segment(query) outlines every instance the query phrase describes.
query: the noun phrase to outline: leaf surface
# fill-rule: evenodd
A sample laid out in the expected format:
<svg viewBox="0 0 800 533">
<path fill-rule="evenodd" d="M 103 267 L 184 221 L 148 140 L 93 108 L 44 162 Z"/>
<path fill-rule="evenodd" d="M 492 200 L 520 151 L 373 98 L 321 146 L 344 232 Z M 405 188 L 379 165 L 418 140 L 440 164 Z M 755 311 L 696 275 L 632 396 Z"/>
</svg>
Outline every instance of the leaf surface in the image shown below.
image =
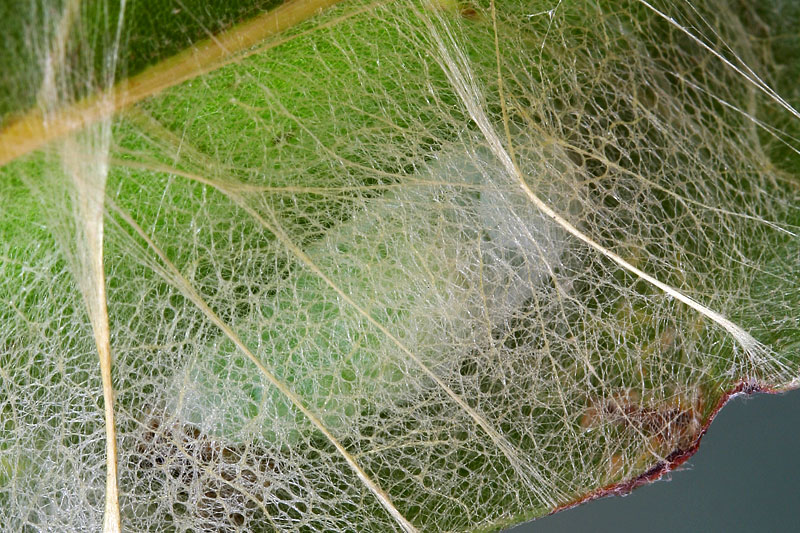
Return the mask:
<svg viewBox="0 0 800 533">
<path fill-rule="evenodd" d="M 33 111 L 7 115 L 0 136 L 0 258 L 0 411 L 0 522 L 15 530 L 83 531 L 117 527 L 133 531 L 490 531 L 657 478 L 692 455 L 716 411 L 732 393 L 795 388 L 800 360 L 800 197 L 797 95 L 786 94 L 779 59 L 794 45 L 773 34 L 771 12 L 678 2 L 506 2 L 471 4 L 441 1 L 345 2 L 318 13 L 314 2 L 291 2 L 120 81 L 137 33 L 126 34 L 125 6 L 108 9 L 96 28 L 95 10 L 67 1 L 44 25 L 38 71 Z M 99 26 L 108 43 L 90 47 Z M 757 18 L 762 29 L 745 30 Z"/>
</svg>

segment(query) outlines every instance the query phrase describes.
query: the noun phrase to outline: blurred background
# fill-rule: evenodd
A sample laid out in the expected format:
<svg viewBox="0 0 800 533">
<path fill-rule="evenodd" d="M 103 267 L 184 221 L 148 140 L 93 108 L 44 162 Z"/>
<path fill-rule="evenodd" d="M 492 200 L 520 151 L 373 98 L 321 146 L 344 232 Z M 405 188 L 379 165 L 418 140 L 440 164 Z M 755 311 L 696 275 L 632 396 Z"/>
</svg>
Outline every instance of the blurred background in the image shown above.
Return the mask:
<svg viewBox="0 0 800 533">
<path fill-rule="evenodd" d="M 751 532 L 800 531 L 800 390 L 776 395 L 761 394 L 733 399 L 721 410 L 703 438 L 699 451 L 686 463 L 657 482 L 637 489 L 625 497 L 608 497 L 513 528 L 508 533 L 611 532 L 645 531 L 649 533 L 704 532 Z"/>
</svg>

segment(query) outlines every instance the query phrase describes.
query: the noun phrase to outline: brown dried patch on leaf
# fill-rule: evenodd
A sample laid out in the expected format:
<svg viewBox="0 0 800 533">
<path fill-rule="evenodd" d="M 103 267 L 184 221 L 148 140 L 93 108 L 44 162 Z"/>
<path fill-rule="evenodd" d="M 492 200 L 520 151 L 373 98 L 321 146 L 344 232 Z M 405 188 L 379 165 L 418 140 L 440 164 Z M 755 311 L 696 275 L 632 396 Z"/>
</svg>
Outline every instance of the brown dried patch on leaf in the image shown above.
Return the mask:
<svg viewBox="0 0 800 533">
<path fill-rule="evenodd" d="M 177 499 L 195 501 L 195 513 L 203 522 L 203 530 L 226 531 L 237 531 L 255 522 L 262 523 L 269 521 L 264 515 L 265 505 L 269 498 L 272 478 L 279 473 L 276 463 L 271 457 L 269 451 L 249 445 L 231 444 L 206 434 L 198 427 L 168 419 L 163 414 L 150 410 L 146 415 L 140 438 L 136 445 L 139 465 L 142 469 L 157 471 L 167 484 L 181 487 L 189 493 L 179 495 Z"/>
<path fill-rule="evenodd" d="M 589 403 L 580 421 L 582 428 L 589 430 L 607 424 L 612 424 L 640 434 L 647 438 L 650 450 L 659 456 L 665 457 L 690 450 L 701 436 L 703 429 L 702 419 L 703 401 L 701 395 L 681 396 L 664 401 L 644 401 L 636 390 L 629 389 L 613 394 L 608 398 Z"/>
</svg>

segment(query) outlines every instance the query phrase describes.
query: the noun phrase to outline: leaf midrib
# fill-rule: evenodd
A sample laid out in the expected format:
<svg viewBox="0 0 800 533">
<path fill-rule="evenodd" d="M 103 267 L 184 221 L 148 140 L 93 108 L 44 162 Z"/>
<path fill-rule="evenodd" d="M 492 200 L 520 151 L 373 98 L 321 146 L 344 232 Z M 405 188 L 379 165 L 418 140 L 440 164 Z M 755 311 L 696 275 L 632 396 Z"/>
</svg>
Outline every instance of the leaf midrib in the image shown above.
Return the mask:
<svg viewBox="0 0 800 533">
<path fill-rule="evenodd" d="M 79 130 L 91 124 L 109 117 L 134 104 L 170 88 L 217 69 L 227 64 L 238 54 L 303 22 L 341 0 L 290 0 L 275 9 L 241 23 L 228 30 L 200 42 L 183 51 L 148 68 L 136 75 L 117 83 L 112 88 L 51 112 L 46 112 L 39 108 L 33 109 L 0 131 L 0 166 L 42 147 L 51 141 Z M 266 45 L 259 50 L 267 49 L 270 45 Z"/>
</svg>

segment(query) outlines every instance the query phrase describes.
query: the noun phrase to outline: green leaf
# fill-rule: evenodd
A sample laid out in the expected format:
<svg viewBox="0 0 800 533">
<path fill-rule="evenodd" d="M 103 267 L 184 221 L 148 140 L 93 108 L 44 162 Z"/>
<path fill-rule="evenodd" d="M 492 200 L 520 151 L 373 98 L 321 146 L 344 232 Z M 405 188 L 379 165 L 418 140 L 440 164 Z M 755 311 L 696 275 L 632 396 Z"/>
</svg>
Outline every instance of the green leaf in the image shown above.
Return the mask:
<svg viewBox="0 0 800 533">
<path fill-rule="evenodd" d="M 8 16 L 25 22 L 26 32 L 9 34 L 2 62 L 20 66 L 0 107 L 0 302 L 0 522 L 12 530 L 130 531 L 490 531 L 531 519 L 600 495 L 625 492 L 679 465 L 696 451 L 705 428 L 731 394 L 796 388 L 800 363 L 800 171 L 798 94 L 789 79 L 800 40 L 785 37 L 786 17 L 778 1 L 740 10 L 718 1 L 699 6 L 681 1 L 512 2 L 400 1 L 391 3 L 294 1 L 232 26 L 270 4 L 229 3 L 217 12 L 198 3 L 172 6 L 67 2 Z"/>
</svg>

